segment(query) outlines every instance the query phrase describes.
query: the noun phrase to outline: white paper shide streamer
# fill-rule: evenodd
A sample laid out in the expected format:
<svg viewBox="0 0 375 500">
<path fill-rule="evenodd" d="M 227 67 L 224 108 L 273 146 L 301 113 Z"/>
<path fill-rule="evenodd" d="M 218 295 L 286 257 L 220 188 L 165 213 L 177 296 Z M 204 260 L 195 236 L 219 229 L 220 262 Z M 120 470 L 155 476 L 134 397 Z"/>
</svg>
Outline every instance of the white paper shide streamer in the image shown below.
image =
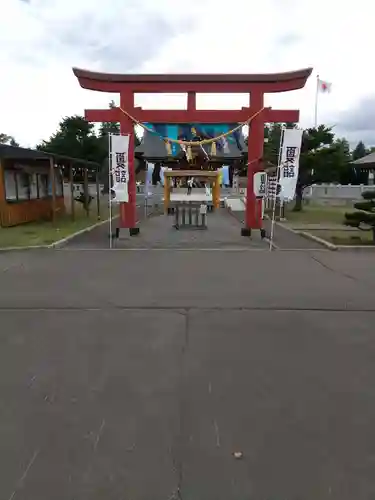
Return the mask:
<svg viewBox="0 0 375 500">
<path fill-rule="evenodd" d="M 129 202 L 129 197 L 128 187 L 129 181 L 129 164 L 128 160 L 129 142 L 129 135 L 111 135 L 111 168 L 113 183 L 112 189 L 115 193 L 115 197 L 111 202 Z"/>
<path fill-rule="evenodd" d="M 298 175 L 300 154 L 303 130 L 301 129 L 284 129 L 283 140 L 281 155 L 279 169 L 279 183 L 281 188 L 280 193 L 280 198 L 284 201 L 290 201 L 294 199 Z"/>
</svg>

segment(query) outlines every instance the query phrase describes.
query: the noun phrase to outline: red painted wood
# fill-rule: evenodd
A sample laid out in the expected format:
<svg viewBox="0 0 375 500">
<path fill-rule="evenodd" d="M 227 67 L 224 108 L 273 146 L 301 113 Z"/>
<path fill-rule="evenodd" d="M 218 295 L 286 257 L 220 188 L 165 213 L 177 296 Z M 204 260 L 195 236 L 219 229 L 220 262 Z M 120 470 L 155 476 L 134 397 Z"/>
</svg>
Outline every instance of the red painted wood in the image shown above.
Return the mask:
<svg viewBox="0 0 375 500">
<path fill-rule="evenodd" d="M 128 73 L 122 74 L 98 72 L 83 69 L 74 67 L 72 69 L 75 76 L 79 79 L 85 78 L 90 80 L 103 81 L 111 81 L 123 83 L 143 83 L 148 82 L 157 83 L 162 85 L 168 82 L 178 82 L 182 83 L 199 82 L 204 82 L 212 84 L 221 83 L 245 82 L 250 83 L 259 83 L 287 81 L 303 78 L 306 80 L 311 74 L 313 69 L 311 67 L 287 72 L 251 74 L 252 73 L 206 73 L 194 74 L 190 73 L 154 74 L 134 74 Z"/>
<path fill-rule="evenodd" d="M 298 78 L 292 80 L 260 83 L 238 82 L 172 82 L 123 82 L 95 80 L 86 78 L 79 78 L 80 87 L 91 90 L 114 93 L 128 92 L 141 93 L 184 93 L 188 92 L 205 93 L 257 93 L 260 91 L 267 93 L 282 92 L 296 90 L 303 88 L 306 83 L 306 78 Z"/>
<path fill-rule="evenodd" d="M 196 110 L 196 93 L 194 92 L 188 92 L 187 99 L 187 109 L 190 111 Z"/>
<path fill-rule="evenodd" d="M 122 134 L 129 134 L 129 147 L 128 151 L 129 173 L 128 191 L 129 195 L 129 199 L 128 203 L 120 203 L 120 227 L 125 228 L 135 228 L 137 223 L 136 216 L 136 186 L 134 164 L 134 124 L 132 120 L 127 117 L 124 113 L 121 113 L 120 120 L 120 130 Z M 133 93 L 122 93 L 120 96 L 120 104 L 123 109 L 132 109 L 134 106 L 134 97 Z"/>
<path fill-rule="evenodd" d="M 250 123 L 248 142 L 248 167 L 247 190 L 246 202 L 245 227 L 249 228 L 258 229 L 262 228 L 262 222 L 261 215 L 257 209 L 257 202 L 254 190 L 254 173 L 262 169 L 261 159 L 263 155 L 264 135 L 264 125 L 265 119 L 263 111 L 255 117 Z M 260 93 L 251 96 L 252 106 L 256 109 L 262 109 L 264 105 L 264 94 Z"/>
<path fill-rule="evenodd" d="M 257 111 L 255 107 L 247 108 L 243 108 L 240 110 L 152 110 L 146 110 L 137 107 L 131 113 L 129 109 L 126 109 L 135 119 L 142 123 L 239 123 L 244 122 Z M 124 114 L 118 107 L 113 109 L 93 110 L 85 110 L 85 119 L 91 122 L 100 122 L 109 121 L 119 122 Z M 263 113 L 263 118 L 264 122 L 299 122 L 299 110 L 275 110 L 268 108 Z"/>
</svg>

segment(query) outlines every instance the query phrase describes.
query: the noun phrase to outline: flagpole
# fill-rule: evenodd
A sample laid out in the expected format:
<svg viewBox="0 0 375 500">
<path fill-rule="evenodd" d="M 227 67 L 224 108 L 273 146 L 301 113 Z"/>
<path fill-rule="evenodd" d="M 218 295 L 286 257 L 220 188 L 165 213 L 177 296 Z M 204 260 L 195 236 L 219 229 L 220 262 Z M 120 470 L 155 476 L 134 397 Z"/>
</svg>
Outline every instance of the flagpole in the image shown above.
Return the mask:
<svg viewBox="0 0 375 500">
<path fill-rule="evenodd" d="M 318 105 L 319 87 L 319 73 L 317 76 L 316 83 L 316 87 L 315 104 L 315 108 L 314 125 L 316 129 L 318 125 Z"/>
</svg>

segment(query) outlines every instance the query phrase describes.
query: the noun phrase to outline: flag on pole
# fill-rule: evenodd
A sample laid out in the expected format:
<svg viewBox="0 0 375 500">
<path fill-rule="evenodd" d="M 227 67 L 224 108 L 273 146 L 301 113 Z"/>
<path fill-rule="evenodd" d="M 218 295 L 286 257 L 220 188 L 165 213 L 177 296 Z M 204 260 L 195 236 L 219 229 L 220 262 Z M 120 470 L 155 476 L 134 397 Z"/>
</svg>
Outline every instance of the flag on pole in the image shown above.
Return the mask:
<svg viewBox="0 0 375 500">
<path fill-rule="evenodd" d="M 323 80 L 321 80 L 318 76 L 318 91 L 321 93 L 330 93 L 332 88 L 332 84 L 330 82 Z"/>
<path fill-rule="evenodd" d="M 316 84 L 315 103 L 315 118 L 314 123 L 315 121 L 315 127 L 319 126 L 318 125 L 318 97 L 320 93 L 329 93 L 331 92 L 332 84 L 329 82 L 325 80 L 320 79 L 319 75 L 317 75 L 317 80 L 316 78 L 317 86 Z"/>
</svg>

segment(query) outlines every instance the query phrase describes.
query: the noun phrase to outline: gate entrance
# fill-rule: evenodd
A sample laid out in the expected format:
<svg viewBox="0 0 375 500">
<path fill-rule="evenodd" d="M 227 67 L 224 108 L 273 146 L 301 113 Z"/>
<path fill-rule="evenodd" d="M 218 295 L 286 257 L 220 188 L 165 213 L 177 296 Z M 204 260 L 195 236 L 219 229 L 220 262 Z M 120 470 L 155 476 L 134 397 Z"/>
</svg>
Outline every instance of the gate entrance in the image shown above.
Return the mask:
<svg viewBox="0 0 375 500">
<path fill-rule="evenodd" d="M 120 107 L 104 110 L 85 110 L 85 118 L 91 122 L 119 122 L 121 133 L 129 135 L 129 201 L 120 205 L 120 227 L 129 229 L 130 234 L 136 234 L 140 231 L 136 224 L 136 187 L 134 167 L 134 128 L 135 124 L 156 123 L 226 123 L 249 124 L 247 164 L 247 177 L 246 210 L 244 225 L 241 230 L 241 235 L 250 236 L 252 229 L 262 229 L 260 200 L 257 200 L 254 191 L 254 174 L 263 170 L 264 123 L 273 122 L 299 122 L 299 110 L 274 110 L 264 105 L 264 94 L 289 91 L 303 88 L 312 71 L 311 68 L 290 72 L 271 74 L 164 74 L 144 75 L 100 73 L 74 68 L 73 71 L 81 86 L 86 89 L 120 94 Z M 159 93 L 187 92 L 187 110 L 146 110 L 134 106 L 134 93 Z M 196 110 L 196 93 L 248 93 L 251 99 L 249 107 L 244 107 L 240 110 Z M 215 137 L 208 141 L 214 146 L 219 137 Z M 170 145 L 167 136 L 164 144 Z"/>
</svg>

